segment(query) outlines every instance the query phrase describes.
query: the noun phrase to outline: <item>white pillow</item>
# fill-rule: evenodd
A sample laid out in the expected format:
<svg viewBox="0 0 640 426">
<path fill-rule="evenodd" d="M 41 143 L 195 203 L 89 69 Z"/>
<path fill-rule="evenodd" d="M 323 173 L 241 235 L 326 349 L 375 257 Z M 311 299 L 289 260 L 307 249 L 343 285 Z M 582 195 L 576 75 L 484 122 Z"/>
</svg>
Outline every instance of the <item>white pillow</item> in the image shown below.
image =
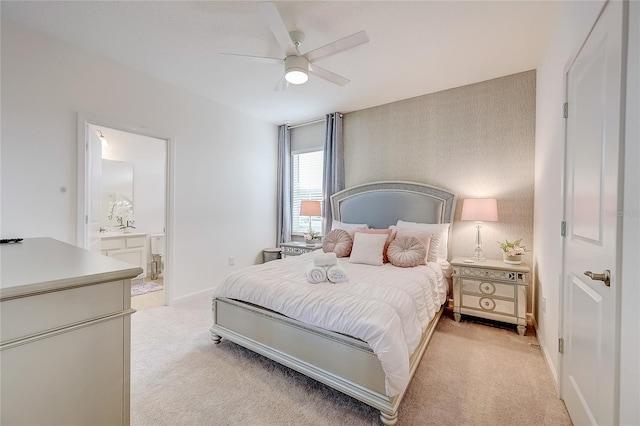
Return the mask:
<svg viewBox="0 0 640 426">
<path fill-rule="evenodd" d="M 448 240 L 450 223 L 432 224 L 410 222 L 398 220 L 396 226 L 403 229 L 426 232 L 435 234 L 440 233 L 440 242 L 438 252 L 438 263 L 448 266 Z"/>
<path fill-rule="evenodd" d="M 332 226 L 331 230 L 337 229 L 341 229 L 347 231 L 353 240 L 355 232 L 360 229 L 368 229 L 368 224 L 354 224 L 346 223 L 335 220 L 332 221 Z"/>
<path fill-rule="evenodd" d="M 350 263 L 358 263 L 379 266 L 383 265 L 383 254 L 385 245 L 387 240 L 388 234 L 372 234 L 359 232 L 355 232 L 353 245 L 349 260 Z"/>
</svg>

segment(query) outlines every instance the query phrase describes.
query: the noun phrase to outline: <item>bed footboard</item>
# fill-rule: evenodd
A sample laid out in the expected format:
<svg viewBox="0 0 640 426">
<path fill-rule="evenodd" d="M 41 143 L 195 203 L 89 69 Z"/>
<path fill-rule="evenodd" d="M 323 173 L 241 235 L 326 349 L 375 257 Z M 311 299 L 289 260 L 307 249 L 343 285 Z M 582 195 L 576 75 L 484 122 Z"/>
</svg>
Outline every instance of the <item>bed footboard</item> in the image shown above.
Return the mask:
<svg viewBox="0 0 640 426">
<path fill-rule="evenodd" d="M 350 337 L 305 324 L 274 312 L 234 300 L 223 298 L 217 298 L 212 301 L 214 323 L 211 329 L 211 335 L 216 344 L 223 337 L 344 393 L 381 411 L 381 422 L 390 426 L 397 422 L 397 411 L 403 394 L 391 398 L 385 395 L 385 374 L 377 357 L 366 343 Z M 423 334 L 421 343 L 411 356 L 410 363 L 410 373 L 412 377 L 442 312 L 442 308 Z"/>
</svg>

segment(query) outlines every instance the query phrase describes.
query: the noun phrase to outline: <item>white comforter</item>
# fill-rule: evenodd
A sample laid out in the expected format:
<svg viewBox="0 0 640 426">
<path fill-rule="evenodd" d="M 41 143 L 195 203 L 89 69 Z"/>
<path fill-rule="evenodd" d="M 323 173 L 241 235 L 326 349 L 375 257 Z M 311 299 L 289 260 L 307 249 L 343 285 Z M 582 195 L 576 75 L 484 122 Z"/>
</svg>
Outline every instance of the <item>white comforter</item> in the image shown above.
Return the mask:
<svg viewBox="0 0 640 426">
<path fill-rule="evenodd" d="M 409 357 L 419 344 L 423 332 L 446 298 L 446 286 L 441 267 L 436 263 L 410 268 L 399 268 L 386 263 L 383 267 L 349 263 L 347 259 L 339 259 L 346 271 L 349 281 L 338 284 L 328 283 L 314 284 L 307 283 L 304 270 L 313 260 L 313 252 L 302 255 L 252 266 L 228 276 L 224 283 L 215 289 L 214 296 L 241 300 L 265 307 L 294 319 L 326 329 L 352 336 L 367 342 L 379 359 L 386 374 L 386 394 L 393 397 L 405 389 L 409 381 Z"/>
</svg>

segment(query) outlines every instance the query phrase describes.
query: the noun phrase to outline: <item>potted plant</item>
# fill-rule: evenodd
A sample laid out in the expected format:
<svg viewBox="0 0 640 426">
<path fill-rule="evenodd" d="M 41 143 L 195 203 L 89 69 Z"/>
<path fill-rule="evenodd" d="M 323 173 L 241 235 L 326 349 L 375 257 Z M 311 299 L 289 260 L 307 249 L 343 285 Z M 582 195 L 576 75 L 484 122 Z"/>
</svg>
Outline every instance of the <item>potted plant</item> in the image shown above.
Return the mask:
<svg viewBox="0 0 640 426">
<path fill-rule="evenodd" d="M 318 232 L 313 231 L 308 233 L 304 234 L 304 238 L 307 246 L 315 246 L 315 245 L 320 239 L 320 233 Z"/>
<path fill-rule="evenodd" d="M 505 242 L 497 242 L 500 246 L 503 253 L 503 259 L 504 263 L 511 264 L 519 264 L 522 262 L 522 258 L 524 254 L 527 250 L 525 246 L 521 245 L 522 238 L 517 240 L 511 241 L 505 240 Z"/>
<path fill-rule="evenodd" d="M 119 201 L 112 204 L 108 215 L 108 219 L 115 219 L 117 223 L 119 228 L 125 233 L 131 232 L 131 229 L 135 229 L 135 220 L 133 216 L 133 207 L 128 201 L 124 200 L 123 201 Z"/>
</svg>

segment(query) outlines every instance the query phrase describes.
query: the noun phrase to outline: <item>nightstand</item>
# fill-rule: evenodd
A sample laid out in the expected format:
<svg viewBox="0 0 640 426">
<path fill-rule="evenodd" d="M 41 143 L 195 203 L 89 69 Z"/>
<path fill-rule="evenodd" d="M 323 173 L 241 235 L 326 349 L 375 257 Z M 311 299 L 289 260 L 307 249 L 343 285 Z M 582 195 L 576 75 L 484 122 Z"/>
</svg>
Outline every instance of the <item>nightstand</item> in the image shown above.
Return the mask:
<svg viewBox="0 0 640 426">
<path fill-rule="evenodd" d="M 281 243 L 280 246 L 282 250 L 282 257 L 291 256 L 298 256 L 304 253 L 314 251 L 322 248 L 322 243 L 318 243 L 312 246 L 308 245 L 304 242 L 289 242 L 287 243 Z"/>
<path fill-rule="evenodd" d="M 526 326 L 527 288 L 529 280 L 530 271 L 529 267 L 523 264 L 519 265 L 506 264 L 501 260 L 488 259 L 482 262 L 472 263 L 466 263 L 462 257 L 457 257 L 450 262 L 453 266 L 454 320 L 459 322 L 462 314 L 515 324 L 520 335 L 524 336 L 526 332 Z"/>
</svg>

